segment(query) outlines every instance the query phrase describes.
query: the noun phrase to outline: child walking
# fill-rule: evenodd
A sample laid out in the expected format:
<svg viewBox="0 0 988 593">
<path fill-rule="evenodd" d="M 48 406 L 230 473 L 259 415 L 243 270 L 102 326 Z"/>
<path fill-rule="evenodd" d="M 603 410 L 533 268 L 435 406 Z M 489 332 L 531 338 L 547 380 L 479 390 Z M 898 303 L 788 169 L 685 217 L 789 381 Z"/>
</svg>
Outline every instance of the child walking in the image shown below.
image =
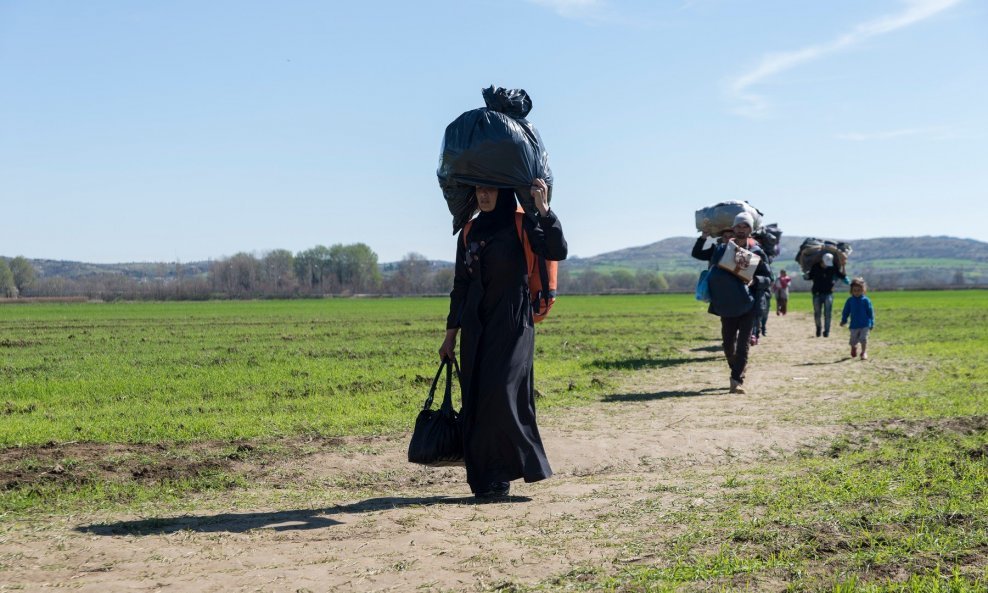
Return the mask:
<svg viewBox="0 0 988 593">
<path fill-rule="evenodd" d="M 789 298 L 789 286 L 792 280 L 788 275 L 785 269 L 780 271 L 780 275 L 771 286 L 771 291 L 775 294 L 776 300 L 776 314 L 785 316 L 787 312 L 787 306 Z"/>
<path fill-rule="evenodd" d="M 850 317 L 850 334 L 851 358 L 857 357 L 858 345 L 860 345 L 861 360 L 867 360 L 867 344 L 870 331 L 874 326 L 874 312 L 871 300 L 866 296 L 867 286 L 863 278 L 858 277 L 852 280 L 850 286 L 851 295 L 844 304 L 840 326 L 845 326 Z"/>
</svg>

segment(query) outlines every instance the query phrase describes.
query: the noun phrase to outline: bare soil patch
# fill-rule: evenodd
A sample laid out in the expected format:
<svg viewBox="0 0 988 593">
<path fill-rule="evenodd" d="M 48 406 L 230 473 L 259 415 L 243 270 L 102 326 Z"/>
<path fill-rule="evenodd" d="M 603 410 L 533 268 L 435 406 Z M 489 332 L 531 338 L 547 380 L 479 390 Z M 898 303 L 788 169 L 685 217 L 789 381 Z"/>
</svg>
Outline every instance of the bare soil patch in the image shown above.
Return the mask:
<svg viewBox="0 0 988 593">
<path fill-rule="evenodd" d="M 857 397 L 855 382 L 884 368 L 879 347 L 868 362 L 850 359 L 844 331 L 828 339 L 811 338 L 813 325 L 804 313 L 769 319 L 769 336 L 753 349 L 745 395 L 728 394 L 728 370 L 714 341 L 681 353 L 682 364 L 650 365 L 598 404 L 542 415 L 540 422 L 555 477 L 536 484 L 513 483 L 511 498 L 479 505 L 469 494 L 461 468 L 427 469 L 405 462 L 406 435 L 382 438 L 287 442 L 278 444 L 216 443 L 162 451 L 141 447 L 100 448 L 82 444 L 2 452 L 0 485 L 45 479 L 70 479 L 52 470 L 64 458 L 76 459 L 73 476 L 95 471 L 100 479 L 163 480 L 175 473 L 221 470 L 248 476 L 251 488 L 201 494 L 178 508 L 144 508 L 134 515 L 103 514 L 6 521 L 0 525 L 0 586 L 35 590 L 63 587 L 96 592 L 146 590 L 215 591 L 342 591 L 485 590 L 514 583 L 530 584 L 589 567 L 610 570 L 640 562 L 659 562 L 653 550 L 685 528 L 674 520 L 683 509 L 715 505 L 736 474 L 762 460 L 784 458 L 806 447 L 824 447 L 842 428 L 837 417 L 839 405 Z M 105 468 L 99 462 L 115 455 L 119 463 Z M 711 316 L 711 337 L 720 330 Z"/>
<path fill-rule="evenodd" d="M 348 448 L 376 440 L 365 438 L 307 438 L 303 439 L 284 439 L 273 442 L 226 442 L 216 441 L 191 444 L 136 444 L 60 443 L 50 442 L 44 445 L 19 447 L 0 450 L 0 490 L 46 483 L 61 484 L 142 482 L 146 484 L 197 477 L 212 472 L 226 472 L 252 479 L 265 473 L 265 468 L 271 464 L 328 451 L 344 452 Z"/>
</svg>

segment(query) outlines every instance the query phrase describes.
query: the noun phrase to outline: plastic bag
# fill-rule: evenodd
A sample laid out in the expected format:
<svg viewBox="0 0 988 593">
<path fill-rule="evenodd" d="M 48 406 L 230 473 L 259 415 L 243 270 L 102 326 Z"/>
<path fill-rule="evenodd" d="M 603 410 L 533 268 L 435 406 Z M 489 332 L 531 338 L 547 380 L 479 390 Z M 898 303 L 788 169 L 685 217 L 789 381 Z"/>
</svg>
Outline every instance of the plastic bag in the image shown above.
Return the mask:
<svg viewBox="0 0 988 593">
<path fill-rule="evenodd" d="M 752 237 L 759 243 L 766 255 L 767 262 L 771 264 L 775 257 L 781 254 L 781 237 L 783 233 L 776 223 L 765 225 L 761 230 L 753 233 Z"/>
<path fill-rule="evenodd" d="M 744 211 L 750 213 L 754 220 L 753 231 L 761 230 L 763 214 L 756 208 L 751 205 L 746 201 L 725 201 L 696 211 L 695 217 L 697 230 L 706 233 L 711 236 L 715 236 L 726 229 L 732 228 L 735 216 Z"/>
<path fill-rule="evenodd" d="M 457 233 L 477 209 L 474 187 L 481 186 L 514 189 L 525 212 L 534 213 L 536 209 L 529 191 L 532 181 L 537 178 L 543 179 L 549 187 L 548 197 L 551 203 L 553 179 L 543 141 L 534 126 L 525 119 L 532 107 L 531 99 L 524 90 L 510 90 L 492 87 L 482 90 L 486 107 L 465 112 L 448 125 L 444 135 L 437 174 L 438 180 L 453 219 L 453 232 Z"/>
<path fill-rule="evenodd" d="M 824 240 L 816 238 L 807 238 L 802 242 L 794 260 L 799 264 L 803 273 L 808 273 L 822 258 L 825 253 L 830 253 L 834 255 L 834 263 L 841 275 L 845 274 L 847 260 L 852 251 L 851 247 L 848 243 L 830 240 Z"/>
</svg>

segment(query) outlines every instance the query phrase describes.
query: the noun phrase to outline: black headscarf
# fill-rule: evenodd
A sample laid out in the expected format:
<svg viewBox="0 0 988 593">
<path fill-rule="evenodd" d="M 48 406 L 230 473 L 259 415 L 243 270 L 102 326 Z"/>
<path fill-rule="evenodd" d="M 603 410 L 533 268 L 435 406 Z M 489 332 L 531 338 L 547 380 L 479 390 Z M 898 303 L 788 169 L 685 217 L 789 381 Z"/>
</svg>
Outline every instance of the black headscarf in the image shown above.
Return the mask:
<svg viewBox="0 0 988 593">
<path fill-rule="evenodd" d="M 499 188 L 495 209 L 489 212 L 482 212 L 474 219 L 469 236 L 472 241 L 486 240 L 507 226 L 514 224 L 514 216 L 517 206 L 514 190 L 510 188 Z"/>
</svg>

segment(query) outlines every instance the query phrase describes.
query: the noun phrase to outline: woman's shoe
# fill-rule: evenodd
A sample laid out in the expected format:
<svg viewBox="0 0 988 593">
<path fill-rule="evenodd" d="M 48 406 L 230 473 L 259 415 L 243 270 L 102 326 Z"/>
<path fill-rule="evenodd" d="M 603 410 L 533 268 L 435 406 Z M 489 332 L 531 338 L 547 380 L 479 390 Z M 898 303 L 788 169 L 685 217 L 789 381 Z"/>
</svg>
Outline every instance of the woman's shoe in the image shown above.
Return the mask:
<svg viewBox="0 0 988 593">
<path fill-rule="evenodd" d="M 508 496 L 510 489 L 510 482 L 492 482 L 485 491 L 476 493 L 474 497 L 481 499 L 488 499 L 499 498 Z"/>
</svg>

